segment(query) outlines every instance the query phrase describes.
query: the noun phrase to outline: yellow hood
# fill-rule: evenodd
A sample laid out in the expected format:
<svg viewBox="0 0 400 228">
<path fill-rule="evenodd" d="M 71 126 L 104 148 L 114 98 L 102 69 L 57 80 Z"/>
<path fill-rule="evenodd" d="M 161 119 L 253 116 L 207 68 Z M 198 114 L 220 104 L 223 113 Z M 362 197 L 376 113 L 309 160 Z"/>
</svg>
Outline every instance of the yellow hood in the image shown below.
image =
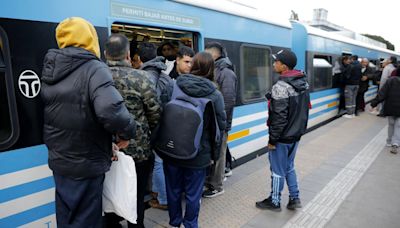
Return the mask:
<svg viewBox="0 0 400 228">
<path fill-rule="evenodd" d="M 59 48 L 63 48 L 71 46 L 83 48 L 91 52 L 100 58 L 100 51 L 98 37 L 95 29 L 91 23 L 82 18 L 78 17 L 71 17 L 64 20 L 57 26 L 56 31 L 56 38 Z"/>
</svg>

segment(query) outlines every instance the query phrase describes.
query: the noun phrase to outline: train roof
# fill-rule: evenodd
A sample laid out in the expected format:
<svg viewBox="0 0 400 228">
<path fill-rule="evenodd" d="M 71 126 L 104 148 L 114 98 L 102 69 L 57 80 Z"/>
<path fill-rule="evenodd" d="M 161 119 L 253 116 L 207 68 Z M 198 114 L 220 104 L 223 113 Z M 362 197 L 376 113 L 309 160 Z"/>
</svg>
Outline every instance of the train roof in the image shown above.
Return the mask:
<svg viewBox="0 0 400 228">
<path fill-rule="evenodd" d="M 390 50 L 375 46 L 356 40 L 337 34 L 325 31 L 300 22 L 294 21 L 292 21 L 292 23 L 296 23 L 302 25 L 306 29 L 307 33 L 308 34 L 318 36 L 329 39 L 358 46 L 363 47 L 390 54 L 398 56 L 400 56 L 400 53 Z"/>
<path fill-rule="evenodd" d="M 292 28 L 291 24 L 289 20 L 282 20 L 278 21 L 268 17 L 264 14 L 257 10 L 231 1 L 225 0 L 214 1 L 194 0 L 172 0 L 172 1 L 181 3 L 212 10 L 221 12 L 242 17 L 254 20 L 287 28 L 291 29 Z"/>
</svg>

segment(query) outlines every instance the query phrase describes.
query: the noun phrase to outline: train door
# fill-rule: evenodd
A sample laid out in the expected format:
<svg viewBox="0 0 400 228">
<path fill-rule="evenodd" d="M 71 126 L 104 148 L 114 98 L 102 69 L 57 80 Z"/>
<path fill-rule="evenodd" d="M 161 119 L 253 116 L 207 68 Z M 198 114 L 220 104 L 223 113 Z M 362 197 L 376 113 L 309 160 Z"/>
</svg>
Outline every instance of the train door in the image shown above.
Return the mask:
<svg viewBox="0 0 400 228">
<path fill-rule="evenodd" d="M 170 61 L 173 64 L 179 47 L 183 45 L 192 48 L 196 53 L 199 49 L 199 36 L 196 32 L 186 31 L 171 29 L 133 25 L 126 24 L 117 22 L 112 24 L 111 29 L 111 33 L 121 33 L 126 35 L 130 41 L 130 45 L 131 57 L 134 62 L 134 56 L 138 49 L 140 44 L 145 42 L 154 44 L 157 48 L 157 55 L 159 56 L 163 55 L 163 50 L 160 48 L 164 46 L 163 44 L 168 43 L 173 47 L 172 52 L 175 57 L 166 60 L 167 66 Z"/>
<path fill-rule="evenodd" d="M 14 87 L 11 64 L 8 40 L 6 32 L 0 26 L 0 151 L 8 148 L 12 146 L 18 138 L 19 134 L 19 127 L 17 115 L 17 111 L 15 98 Z"/>
</svg>

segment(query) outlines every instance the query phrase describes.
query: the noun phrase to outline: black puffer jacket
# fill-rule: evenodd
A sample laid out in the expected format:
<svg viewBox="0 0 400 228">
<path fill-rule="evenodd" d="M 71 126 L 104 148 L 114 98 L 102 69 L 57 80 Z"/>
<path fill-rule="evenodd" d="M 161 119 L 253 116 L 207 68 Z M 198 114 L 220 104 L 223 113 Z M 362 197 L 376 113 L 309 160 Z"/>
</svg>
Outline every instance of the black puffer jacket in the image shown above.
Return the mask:
<svg viewBox="0 0 400 228">
<path fill-rule="evenodd" d="M 359 85 L 360 80 L 362 76 L 362 72 L 361 71 L 362 67 L 359 61 L 355 60 L 351 65 L 351 68 L 350 73 L 346 79 L 345 85 Z"/>
<path fill-rule="evenodd" d="M 224 98 L 225 110 L 227 117 L 227 121 L 226 132 L 230 131 L 232 122 L 233 112 L 234 107 L 236 103 L 237 79 L 236 75 L 233 71 L 233 66 L 229 58 L 225 57 L 226 58 L 220 58 L 215 61 L 215 79 Z"/>
<path fill-rule="evenodd" d="M 400 76 L 391 76 L 386 82 L 383 87 L 379 90 L 377 97 L 371 101 L 371 105 L 372 107 L 376 107 L 380 102 L 385 101 L 383 109 L 383 112 L 385 116 L 391 116 L 400 117 Z"/>
<path fill-rule="evenodd" d="M 215 85 L 209 80 L 203 77 L 191 75 L 192 74 L 184 74 L 179 76 L 176 82 L 183 92 L 190 96 L 195 97 L 202 97 L 210 99 L 213 102 L 215 110 L 217 122 L 220 129 L 225 129 L 226 125 L 226 115 L 224 109 L 224 105 L 223 98 L 221 94 L 217 89 Z M 213 153 L 219 153 L 219 150 L 212 151 L 210 131 L 207 127 L 210 120 L 212 119 L 205 119 L 211 115 L 204 115 L 204 125 L 206 126 L 203 130 L 203 134 L 201 140 L 201 145 L 198 153 L 196 157 L 192 159 L 186 160 L 173 159 L 161 153 L 158 154 L 167 162 L 174 164 L 174 165 L 189 168 L 204 168 L 210 165 L 212 160 L 218 159 L 219 155 Z"/>
<path fill-rule="evenodd" d="M 271 93 L 267 97 L 270 101 L 268 122 L 269 130 L 269 143 L 274 145 L 278 142 L 283 143 L 293 143 L 299 140 L 306 130 L 308 119 L 310 98 L 309 95 L 309 86 L 305 75 L 301 71 L 293 70 L 285 73 L 286 74 L 281 75 L 277 83 L 273 85 Z"/>
<path fill-rule="evenodd" d="M 118 134 L 121 138 L 129 139 L 134 137 L 136 125 L 125 106 L 121 96 L 114 86 L 111 73 L 107 66 L 91 53 L 81 48 L 70 47 L 62 49 L 50 49 L 45 57 L 42 75 L 42 83 L 41 96 L 45 106 L 44 115 L 44 141 L 49 150 L 49 167 L 58 174 L 77 179 L 89 178 L 104 174 L 109 169 L 111 162 L 111 154 L 112 134 Z"/>
<path fill-rule="evenodd" d="M 162 106 L 164 106 L 170 99 L 172 95 L 173 86 L 173 82 L 169 75 L 166 74 L 161 71 L 168 69 L 165 63 L 164 62 L 165 58 L 161 56 L 159 56 L 147 62 L 142 65 L 141 69 L 147 72 L 150 80 L 152 81 L 155 86 L 154 88 L 157 92 L 157 94 L 161 102 Z"/>
</svg>

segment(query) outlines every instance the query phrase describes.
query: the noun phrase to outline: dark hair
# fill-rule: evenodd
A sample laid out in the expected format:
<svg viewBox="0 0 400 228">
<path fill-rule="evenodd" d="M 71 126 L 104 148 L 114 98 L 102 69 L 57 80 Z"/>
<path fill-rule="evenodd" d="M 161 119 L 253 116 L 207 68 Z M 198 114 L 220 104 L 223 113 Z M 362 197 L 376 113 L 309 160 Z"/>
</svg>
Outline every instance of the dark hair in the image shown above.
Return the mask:
<svg viewBox="0 0 400 228">
<path fill-rule="evenodd" d="M 215 49 L 219 51 L 221 57 L 226 57 L 226 52 L 224 47 L 218 42 L 210 42 L 206 44 L 205 49 Z"/>
<path fill-rule="evenodd" d="M 144 63 L 155 58 L 156 56 L 156 48 L 154 44 L 145 42 L 139 45 L 138 52 L 139 57 L 140 55 L 140 60 Z"/>
<path fill-rule="evenodd" d="M 173 44 L 169 41 L 166 41 L 160 45 L 157 49 L 157 56 L 163 56 L 162 53 L 162 51 L 163 47 L 167 45 L 168 47 L 169 45 L 171 49 L 174 49 L 175 48 Z"/>
<path fill-rule="evenodd" d="M 130 56 L 132 60 L 134 56 L 136 54 L 138 54 L 138 44 L 136 40 L 132 40 L 130 43 Z"/>
<path fill-rule="evenodd" d="M 354 60 L 358 60 L 358 55 L 355 55 L 351 56 L 351 59 Z"/>
<path fill-rule="evenodd" d="M 212 81 L 214 81 L 214 61 L 210 53 L 204 52 L 199 52 L 193 57 L 192 61 L 192 65 L 191 72 L 189 73 L 199 76 L 204 77 Z"/>
<path fill-rule="evenodd" d="M 397 66 L 397 58 L 395 56 L 391 56 L 390 59 L 391 63 L 395 66 Z"/>
<path fill-rule="evenodd" d="M 182 58 L 184 57 L 182 56 L 186 56 L 193 57 L 195 55 L 194 51 L 190 48 L 186 46 L 182 46 L 179 49 L 178 53 L 177 51 L 177 57 Z"/>
<path fill-rule="evenodd" d="M 105 45 L 106 58 L 112 60 L 123 60 L 128 52 L 129 50 L 129 41 L 127 37 L 125 35 L 121 34 L 112 34 L 108 39 Z"/>
</svg>

